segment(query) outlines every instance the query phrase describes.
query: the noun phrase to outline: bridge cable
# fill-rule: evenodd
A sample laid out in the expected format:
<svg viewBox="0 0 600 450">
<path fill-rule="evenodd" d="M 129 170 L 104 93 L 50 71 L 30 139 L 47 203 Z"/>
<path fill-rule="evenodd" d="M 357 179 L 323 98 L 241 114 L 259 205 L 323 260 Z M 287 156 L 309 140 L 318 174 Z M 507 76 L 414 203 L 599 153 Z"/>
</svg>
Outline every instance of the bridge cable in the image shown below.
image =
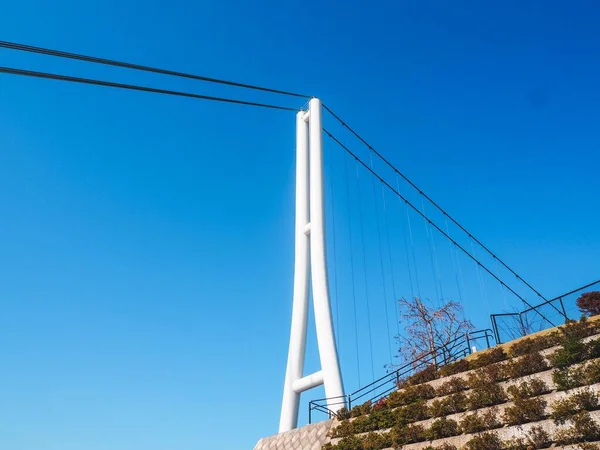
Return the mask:
<svg viewBox="0 0 600 450">
<path fill-rule="evenodd" d="M 363 138 L 328 107 L 324 103 L 322 107 L 326 110 L 357 138 L 365 145 L 387 165 L 397 174 L 401 177 L 436 208 L 456 225 L 479 245 L 503 266 L 507 269 L 520 281 L 524 284 L 541 298 L 547 300 L 544 296 L 512 269 L 501 259 L 486 246 L 461 225 L 458 221 L 451 216 L 447 212 L 425 193 L 405 175 L 401 172 L 390 162 L 382 155 L 378 152 Z"/>
<path fill-rule="evenodd" d="M 77 60 L 99 64 L 120 67 L 135 70 L 155 73 L 219 84 L 284 95 L 303 98 L 309 98 L 312 96 L 276 89 L 226 80 L 181 72 L 136 64 L 108 59 L 45 48 L 5 41 L 0 41 L 0 48 L 15 50 Z"/>
<path fill-rule="evenodd" d="M 391 248 L 389 228 L 389 217 L 387 211 L 387 205 L 385 197 L 385 190 L 383 184 L 380 183 L 380 185 L 382 196 L 382 200 L 384 215 L 384 222 L 386 239 L 387 245 L 391 276 L 392 291 L 394 304 L 395 305 L 394 310 L 396 319 L 395 319 L 397 330 L 397 335 L 401 334 L 400 333 L 400 315 L 399 304 L 396 291 L 395 277 L 395 273 L 393 260 Z"/>
<path fill-rule="evenodd" d="M 402 230 L 404 244 L 407 264 L 409 278 L 409 282 L 411 293 L 411 300 L 414 300 L 415 296 L 415 292 L 413 284 L 411 266 L 408 246 L 408 242 L 406 234 L 406 228 L 404 225 L 404 220 L 401 220 L 400 222 Z M 399 315 L 399 319 L 401 318 L 401 314 L 399 302 L 399 299 L 397 299 L 398 305 Z M 396 183 L 398 192 L 400 191 L 397 176 L 396 177 Z M 383 183 L 381 183 L 383 190 Z M 407 207 L 403 204 L 404 208 Z"/>
<path fill-rule="evenodd" d="M 434 249 L 432 252 L 432 240 L 431 231 L 428 222 L 424 222 L 425 227 L 426 235 L 428 243 L 428 248 L 434 283 L 437 298 L 436 300 L 436 304 L 439 308 L 443 303 L 443 292 L 441 288 L 441 284 L 436 270 L 436 264 L 434 264 Z M 423 214 L 426 214 L 425 205 L 422 199 L 421 204 Z M 436 262 L 437 264 L 437 257 Z"/>
<path fill-rule="evenodd" d="M 452 244 L 449 240 L 448 243 L 453 269 L 455 279 L 457 287 L 457 291 L 459 298 L 460 303 L 464 305 L 461 287 L 458 274 L 456 262 L 456 255 Z M 445 225 L 446 231 L 450 236 L 450 233 L 447 219 L 445 217 Z"/>
<path fill-rule="evenodd" d="M 362 245 L 363 267 L 365 285 L 366 307 L 368 328 L 368 332 L 370 352 L 370 357 L 372 377 L 373 382 L 375 379 L 372 336 L 371 321 L 370 306 L 369 287 L 367 273 L 367 268 L 365 244 L 364 231 L 364 225 L 361 193 L 360 190 L 359 166 L 357 161 L 355 161 L 357 190 L 358 196 L 358 201 L 360 222 L 361 240 Z"/>
<path fill-rule="evenodd" d="M 389 323 L 388 300 L 383 257 L 383 252 L 381 234 L 381 230 L 379 213 L 378 198 L 375 178 L 371 176 L 372 182 L 373 194 L 375 206 L 375 211 L 377 231 L 381 275 L 383 286 L 383 304 L 385 312 L 386 325 L 388 344 L 390 367 L 393 363 L 390 327 Z M 371 166 L 373 166 L 373 162 L 371 157 Z"/>
<path fill-rule="evenodd" d="M 356 293 L 355 278 L 354 257 L 351 220 L 350 219 L 351 215 L 350 204 L 350 196 L 348 168 L 347 158 L 343 158 L 344 162 L 345 172 L 346 198 L 347 202 L 346 201 L 348 220 L 348 229 L 350 244 L 350 260 L 352 284 L 353 315 L 354 319 L 355 343 L 357 371 L 358 386 L 361 386 L 360 366 L 359 347 L 358 331 L 357 310 Z"/>
<path fill-rule="evenodd" d="M 297 111 L 297 109 L 276 105 L 246 101 L 235 99 L 203 95 L 185 92 L 161 89 L 129 84 L 118 83 L 86 78 L 75 77 L 49 73 L 18 69 L 4 67 L 0 67 L 0 73 L 12 74 L 14 75 L 57 80 L 85 84 L 102 86 L 130 90 L 154 93 L 205 100 L 229 103 L 251 106 L 290 111 Z"/>
<path fill-rule="evenodd" d="M 371 174 L 375 176 L 405 203 L 411 209 L 424 219 L 428 221 L 433 227 L 445 237 L 453 242 L 454 245 L 458 248 L 498 282 L 503 285 L 514 295 L 529 307 L 534 308 L 525 299 L 504 282 L 495 274 L 462 246 L 452 238 L 436 224 L 434 223 L 426 216 L 405 197 L 380 176 L 375 172 L 354 153 L 327 130 L 323 128 L 323 131 L 331 137 L 333 141 L 343 148 L 344 150 L 354 158 L 356 162 L 360 164 L 368 170 Z M 547 320 L 537 309 L 536 312 L 546 320 Z"/>
</svg>

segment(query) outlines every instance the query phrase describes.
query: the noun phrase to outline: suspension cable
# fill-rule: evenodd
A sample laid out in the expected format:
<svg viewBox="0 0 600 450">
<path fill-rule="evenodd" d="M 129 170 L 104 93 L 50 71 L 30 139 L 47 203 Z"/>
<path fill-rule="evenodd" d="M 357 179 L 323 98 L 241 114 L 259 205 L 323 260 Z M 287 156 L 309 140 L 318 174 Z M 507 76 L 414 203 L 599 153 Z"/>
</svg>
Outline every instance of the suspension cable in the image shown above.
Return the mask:
<svg viewBox="0 0 600 450">
<path fill-rule="evenodd" d="M 462 246 L 452 238 L 436 224 L 434 223 L 426 216 L 405 197 L 374 171 L 347 147 L 327 130 L 323 128 L 323 131 L 327 134 L 340 146 L 355 159 L 355 161 L 363 166 L 383 183 L 409 207 L 420 216 L 427 221 L 439 232 L 448 239 L 467 256 L 475 262 L 484 270 L 498 282 L 503 285 L 514 295 L 530 307 L 533 308 L 525 299 L 505 283 L 486 266 L 478 260 Z"/>
<path fill-rule="evenodd" d="M 5 41 L 0 41 L 0 48 L 15 50 L 77 60 L 99 64 L 119 67 L 141 71 L 150 72 L 184 78 L 219 84 L 284 95 L 303 98 L 310 98 L 311 96 L 275 89 L 215 78 L 197 75 L 153 67 L 113 60 L 68 52 Z"/>
<path fill-rule="evenodd" d="M 373 348 L 371 324 L 370 304 L 369 291 L 369 286 L 367 274 L 367 267 L 365 246 L 364 229 L 362 203 L 360 191 L 359 165 L 355 160 L 357 190 L 358 194 L 358 201 L 360 222 L 361 240 L 362 245 L 363 267 L 365 286 L 366 306 L 370 352 L 370 357 L 372 376 L 373 381 L 375 380 L 374 369 Z"/>
<path fill-rule="evenodd" d="M 358 330 L 357 311 L 356 292 L 355 281 L 354 258 L 352 231 L 351 222 L 350 218 L 351 214 L 350 205 L 350 196 L 348 168 L 347 158 L 343 158 L 344 162 L 345 170 L 346 199 L 348 222 L 348 229 L 350 244 L 350 260 L 352 284 L 353 315 L 354 319 L 355 344 L 357 371 L 357 376 L 359 387 L 361 384 L 359 348 Z"/>
<path fill-rule="evenodd" d="M 326 142 L 326 149 L 329 173 L 331 177 L 330 187 L 331 195 L 331 204 L 332 230 L 333 254 L 333 266 L 335 289 L 334 288 L 335 302 L 335 328 L 336 346 L 339 353 L 340 349 L 340 339 L 341 331 L 339 327 L 339 299 L 337 261 L 336 240 L 335 201 L 333 177 L 333 165 L 332 161 L 333 157 L 333 153 L 331 150 L 331 137 Z"/>
<path fill-rule="evenodd" d="M 426 194 L 404 174 L 401 172 L 382 155 L 378 152 L 364 139 L 329 108 L 325 105 L 322 106 L 326 110 L 357 138 L 365 145 L 397 174 L 416 190 L 437 209 L 471 238 L 519 280 L 540 297 L 544 300 L 547 299 L 529 283 L 526 281 L 493 252 L 472 234 L 432 199 Z"/>
<path fill-rule="evenodd" d="M 383 252 L 381 234 L 380 226 L 379 209 L 377 198 L 376 182 L 374 177 L 371 177 L 373 195 L 375 206 L 375 211 L 377 231 L 381 275 L 383 287 L 383 303 L 385 314 L 388 345 L 390 363 L 390 367 L 393 363 L 391 340 L 391 335 L 389 321 L 388 305 L 387 304 L 388 300 L 386 283 L 383 256 Z M 371 158 L 371 167 L 373 164 Z"/>
<path fill-rule="evenodd" d="M 291 111 L 296 111 L 298 109 L 281 106 L 240 100 L 228 98 L 209 96 L 185 92 L 168 90 L 135 85 L 125 84 L 99 80 L 86 78 L 75 77 L 63 75 L 12 68 L 4 67 L 0 67 L 0 73 L 12 74 L 15 75 L 57 80 L 77 83 L 110 87 L 129 90 L 141 91 L 183 97 L 236 104 L 282 110 Z"/>
<path fill-rule="evenodd" d="M 394 304 L 395 305 L 394 309 L 396 318 L 395 319 L 397 330 L 397 335 L 401 334 L 400 333 L 400 316 L 399 303 L 396 294 L 395 273 L 390 240 L 389 225 L 388 223 L 389 219 L 387 211 L 387 206 L 385 196 L 385 191 L 383 186 L 380 182 L 381 191 L 382 195 L 382 199 L 384 214 L 384 218 L 385 232 L 387 244 L 391 276 L 392 291 Z"/>
</svg>

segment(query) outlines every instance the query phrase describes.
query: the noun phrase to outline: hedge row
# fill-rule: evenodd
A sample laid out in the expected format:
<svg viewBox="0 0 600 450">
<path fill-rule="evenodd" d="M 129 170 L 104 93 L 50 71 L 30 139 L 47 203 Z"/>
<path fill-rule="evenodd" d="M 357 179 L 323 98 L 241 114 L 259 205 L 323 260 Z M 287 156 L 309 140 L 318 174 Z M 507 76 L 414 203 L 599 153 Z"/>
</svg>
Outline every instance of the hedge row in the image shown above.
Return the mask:
<svg viewBox="0 0 600 450">
<path fill-rule="evenodd" d="M 514 398 L 514 405 L 505 409 L 502 420 L 499 420 L 497 410 L 493 408 L 483 412 L 477 411 L 467 415 L 459 422 L 443 417 L 434 421 L 427 429 L 419 424 L 395 425 L 389 432 L 379 433 L 372 432 L 362 436 L 351 435 L 343 438 L 337 445 L 327 444 L 322 450 L 379 450 L 391 447 L 400 449 L 403 445 L 452 437 L 462 434 L 480 433 L 472 438 L 465 446 L 465 450 L 524 450 L 546 448 L 553 442 L 563 445 L 600 440 L 600 428 L 591 417 L 589 412 L 600 408 L 599 397 L 593 390 L 587 389 L 575 393 L 564 399 L 558 400 L 552 405 L 552 412 L 548 417 L 545 412 L 546 402 L 536 397 L 520 397 L 525 393 L 529 396 L 530 386 L 524 386 L 523 390 L 519 390 Z M 533 427 L 531 431 L 521 438 L 502 443 L 492 430 L 507 425 L 520 425 L 544 420 L 549 417 L 558 425 L 570 424 L 569 428 L 558 431 L 552 440 L 540 427 Z M 426 447 L 426 449 L 450 449 L 455 447 L 445 444 L 440 447 Z"/>
<path fill-rule="evenodd" d="M 600 323 L 590 322 L 584 317 L 579 321 L 569 321 L 557 331 L 536 337 L 521 339 L 511 346 L 506 354 L 503 348 L 495 348 L 481 354 L 470 360 L 461 360 L 443 367 L 438 370 L 433 366 L 428 367 L 399 384 L 399 390 L 373 404 L 369 402 L 356 406 L 350 411 L 343 409 L 338 412 L 338 418 L 357 417 L 368 414 L 373 410 L 394 408 L 407 405 L 418 401 L 453 394 L 470 388 L 467 382 L 458 377 L 452 378 L 435 389 L 425 383 L 442 377 L 446 377 L 470 370 L 493 366 L 497 372 L 496 381 L 513 379 L 540 372 L 548 368 L 539 351 L 558 345 L 562 347 L 550 357 L 552 364 L 560 369 L 585 360 L 600 357 L 600 339 L 584 345 L 581 339 L 600 332 Z M 582 386 L 580 374 L 562 373 L 564 380 L 557 381 L 560 390 L 563 386 Z M 509 358 L 522 357 L 507 363 L 497 364 Z"/>
</svg>

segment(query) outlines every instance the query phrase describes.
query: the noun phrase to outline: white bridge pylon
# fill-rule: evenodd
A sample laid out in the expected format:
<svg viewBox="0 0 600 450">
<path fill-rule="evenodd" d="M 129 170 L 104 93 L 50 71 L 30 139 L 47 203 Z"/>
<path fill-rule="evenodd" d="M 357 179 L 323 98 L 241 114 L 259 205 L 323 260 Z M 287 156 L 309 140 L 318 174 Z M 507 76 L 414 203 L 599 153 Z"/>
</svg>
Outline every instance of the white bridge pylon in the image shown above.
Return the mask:
<svg viewBox="0 0 600 450">
<path fill-rule="evenodd" d="M 329 401 L 328 409 L 335 412 L 344 405 L 343 397 L 344 393 L 331 315 L 326 261 L 323 165 L 322 106 L 320 99 L 312 98 L 309 103 L 308 111 L 299 111 L 296 117 L 297 134 L 296 139 L 296 185 L 295 262 L 292 316 L 289 348 L 280 420 L 279 433 L 297 428 L 300 399 L 301 393 L 323 384 L 326 398 L 340 397 Z M 309 299 L 309 282 L 311 278 L 318 349 L 320 358 L 321 370 L 307 376 L 303 375 L 305 356 Z"/>
</svg>

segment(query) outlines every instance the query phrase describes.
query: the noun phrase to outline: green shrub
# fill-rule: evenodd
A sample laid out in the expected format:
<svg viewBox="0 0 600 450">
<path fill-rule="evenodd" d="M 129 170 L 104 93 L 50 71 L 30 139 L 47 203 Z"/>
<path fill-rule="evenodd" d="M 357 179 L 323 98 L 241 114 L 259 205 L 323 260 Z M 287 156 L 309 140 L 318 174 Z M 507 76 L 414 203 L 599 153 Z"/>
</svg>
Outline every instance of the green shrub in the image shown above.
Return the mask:
<svg viewBox="0 0 600 450">
<path fill-rule="evenodd" d="M 503 449 L 506 450 L 531 450 L 530 444 L 523 438 L 515 438 L 504 442 Z"/>
<path fill-rule="evenodd" d="M 362 441 L 359 437 L 355 436 L 348 436 L 340 440 L 335 446 L 330 444 L 326 445 L 327 446 L 322 447 L 322 450 L 363 450 Z"/>
<path fill-rule="evenodd" d="M 465 415 L 460 423 L 460 428 L 463 433 L 470 434 L 500 427 L 502 425 L 498 418 L 498 413 L 496 408 L 491 408 L 484 412 L 476 412 Z"/>
<path fill-rule="evenodd" d="M 548 365 L 544 357 L 538 352 L 529 353 L 518 359 L 510 361 L 506 366 L 506 370 L 509 377 L 514 379 L 544 371 L 548 369 Z"/>
<path fill-rule="evenodd" d="M 465 447 L 465 450 L 502 450 L 502 443 L 499 438 L 497 434 L 493 432 L 487 432 L 475 436 L 468 441 Z"/>
<path fill-rule="evenodd" d="M 552 374 L 552 378 L 556 386 L 558 391 L 563 391 L 567 390 L 584 385 L 586 381 L 585 373 L 584 368 L 580 367 L 568 367 L 561 369 L 556 369 Z"/>
<path fill-rule="evenodd" d="M 483 352 L 478 356 L 469 362 L 470 368 L 475 369 L 487 366 L 491 364 L 505 360 L 507 356 L 503 349 L 499 347 L 498 348 L 494 348 L 488 351 Z"/>
<path fill-rule="evenodd" d="M 395 447 L 401 447 L 401 446 L 413 443 L 421 442 L 426 440 L 426 433 L 422 425 L 418 424 L 411 424 L 411 425 L 400 427 L 401 426 L 396 426 L 392 429 L 391 434 L 392 442 Z"/>
<path fill-rule="evenodd" d="M 559 333 L 554 332 L 547 335 L 535 337 L 524 338 L 513 344 L 508 351 L 510 357 L 515 357 L 522 356 L 526 354 L 540 351 L 558 344 L 559 340 Z"/>
<path fill-rule="evenodd" d="M 354 434 L 354 428 L 353 423 L 346 419 L 342 420 L 338 426 L 330 431 L 331 437 L 341 437 L 348 436 Z"/>
<path fill-rule="evenodd" d="M 414 386 L 409 386 L 399 391 L 393 392 L 394 396 L 390 395 L 388 402 L 388 406 L 393 407 L 408 405 L 423 400 L 431 399 L 435 397 L 435 390 L 431 385 L 425 384 Z"/>
<path fill-rule="evenodd" d="M 458 450 L 457 447 L 448 443 L 444 443 L 440 445 L 435 447 L 430 445 L 424 448 L 423 450 Z"/>
<path fill-rule="evenodd" d="M 566 398 L 560 399 L 553 403 L 551 417 L 557 424 L 563 424 L 572 416 L 581 411 L 592 411 L 598 409 L 599 403 L 599 399 L 597 394 L 593 390 L 586 388 Z"/>
<path fill-rule="evenodd" d="M 365 436 L 361 440 L 362 450 L 379 450 L 393 446 L 392 439 L 389 433 L 377 433 L 371 432 Z"/>
<path fill-rule="evenodd" d="M 353 418 L 368 414 L 370 413 L 372 409 L 372 405 L 371 401 L 368 401 L 363 404 L 355 406 L 351 409 L 350 413 Z"/>
<path fill-rule="evenodd" d="M 459 428 L 458 424 L 455 420 L 444 418 L 439 418 L 432 423 L 427 433 L 428 439 L 433 440 L 445 438 L 455 436 L 459 434 Z"/>
<path fill-rule="evenodd" d="M 441 384 L 436 390 L 436 396 L 443 396 L 452 394 L 460 392 L 464 390 L 468 389 L 466 381 L 460 377 L 454 377 Z"/>
<path fill-rule="evenodd" d="M 600 439 L 600 428 L 596 422 L 591 417 L 589 413 L 584 411 L 570 417 L 568 421 L 572 424 L 570 428 L 558 431 L 555 435 L 555 441 L 560 445 L 566 445 L 579 442 L 594 441 Z"/>
<path fill-rule="evenodd" d="M 343 420 L 348 419 L 351 417 L 351 413 L 345 406 L 341 408 L 336 412 L 336 415 L 339 420 Z"/>
<path fill-rule="evenodd" d="M 528 399 L 515 399 L 513 405 L 506 407 L 504 413 L 504 420 L 509 425 L 518 425 L 531 422 L 536 422 L 542 420 L 545 416 L 545 410 L 547 402 L 539 398 L 530 398 Z"/>
<path fill-rule="evenodd" d="M 504 364 L 492 364 L 494 365 L 487 366 L 470 373 L 467 378 L 467 384 L 469 388 L 474 389 L 503 381 L 507 378 L 506 370 Z"/>
<path fill-rule="evenodd" d="M 438 372 L 440 377 L 445 377 L 453 375 L 464 372 L 471 369 L 469 362 L 465 358 L 447 365 L 440 368 Z"/>
<path fill-rule="evenodd" d="M 425 420 L 430 418 L 429 408 L 424 400 L 423 400 L 395 409 L 392 413 L 395 418 L 395 424 L 399 426 L 404 426 L 417 421 Z"/>
<path fill-rule="evenodd" d="M 503 403 L 508 399 L 502 387 L 497 384 L 488 383 L 488 384 L 474 388 L 473 388 L 469 394 L 467 402 L 467 406 L 469 410 L 474 410 Z"/>
<path fill-rule="evenodd" d="M 522 399 L 534 397 L 547 393 L 551 392 L 551 390 L 544 381 L 538 378 L 533 378 L 528 381 L 524 381 L 516 385 L 512 385 L 507 388 L 507 392 L 512 400 L 518 399 Z"/>
<path fill-rule="evenodd" d="M 548 433 L 540 426 L 533 426 L 527 434 L 528 435 L 528 439 L 531 444 L 535 449 L 539 449 L 548 448 L 552 444 L 552 440 Z"/>
<path fill-rule="evenodd" d="M 437 369 L 435 365 L 431 365 L 407 378 L 407 383 L 414 386 L 429 382 L 438 378 L 438 373 Z"/>
<path fill-rule="evenodd" d="M 467 410 L 467 397 L 463 392 L 459 392 L 438 400 L 434 400 L 431 404 L 429 408 L 430 415 L 433 417 L 441 417 Z"/>
<path fill-rule="evenodd" d="M 600 360 L 595 360 L 597 361 L 592 361 L 586 365 L 583 371 L 584 373 L 585 383 L 589 385 L 594 384 L 600 382 Z"/>
</svg>

